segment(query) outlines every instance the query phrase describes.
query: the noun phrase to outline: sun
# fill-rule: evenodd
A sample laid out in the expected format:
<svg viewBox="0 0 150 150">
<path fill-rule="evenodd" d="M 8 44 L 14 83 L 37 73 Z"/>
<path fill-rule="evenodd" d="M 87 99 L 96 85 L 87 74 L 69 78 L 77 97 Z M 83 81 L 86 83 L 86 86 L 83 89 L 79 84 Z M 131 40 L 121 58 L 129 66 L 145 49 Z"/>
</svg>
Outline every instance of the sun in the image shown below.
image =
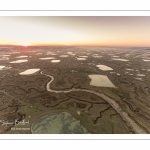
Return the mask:
<svg viewBox="0 0 150 150">
<path fill-rule="evenodd" d="M 21 44 L 25 47 L 29 46 L 29 44 Z"/>
<path fill-rule="evenodd" d="M 21 43 L 23 44 L 19 44 L 25 47 L 27 47 L 31 45 L 27 43 Z"/>
</svg>

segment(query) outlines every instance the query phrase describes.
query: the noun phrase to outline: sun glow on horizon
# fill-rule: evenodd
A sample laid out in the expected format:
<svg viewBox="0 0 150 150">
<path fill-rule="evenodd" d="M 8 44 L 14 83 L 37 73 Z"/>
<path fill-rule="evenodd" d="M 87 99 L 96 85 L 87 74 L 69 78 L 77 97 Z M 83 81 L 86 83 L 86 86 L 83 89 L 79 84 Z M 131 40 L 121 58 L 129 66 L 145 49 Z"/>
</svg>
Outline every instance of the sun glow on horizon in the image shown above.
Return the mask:
<svg viewBox="0 0 150 150">
<path fill-rule="evenodd" d="M 30 46 L 30 44 L 26 43 L 24 43 L 19 45 L 26 47 Z"/>
</svg>

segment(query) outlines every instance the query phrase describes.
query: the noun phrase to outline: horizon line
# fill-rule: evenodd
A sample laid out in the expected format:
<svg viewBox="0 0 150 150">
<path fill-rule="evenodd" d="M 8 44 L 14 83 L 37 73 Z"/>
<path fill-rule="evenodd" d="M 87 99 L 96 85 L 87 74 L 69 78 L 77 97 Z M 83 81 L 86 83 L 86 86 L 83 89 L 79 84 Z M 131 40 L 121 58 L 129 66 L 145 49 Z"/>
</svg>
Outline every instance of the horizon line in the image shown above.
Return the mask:
<svg viewBox="0 0 150 150">
<path fill-rule="evenodd" d="M 54 46 L 58 46 L 62 47 L 60 46 L 69 47 L 150 47 L 150 46 L 139 46 L 133 45 L 135 46 L 131 45 L 133 46 L 129 45 L 125 45 L 127 46 L 123 45 L 122 46 L 120 45 L 71 45 L 67 44 L 69 45 L 65 44 L 67 45 L 63 44 L 57 44 L 55 45 L 56 44 L 53 45 L 44 44 L 42 45 L 43 44 L 39 45 L 34 44 L 36 45 L 33 44 L 29 45 L 25 45 L 11 44 L 0 44 L 0 46 L 10 46 L 11 48 L 11 46 L 26 47 L 37 47 L 44 46 L 42 47 L 46 46 L 44 47 L 48 46 L 52 47 L 51 46 L 53 47 Z"/>
</svg>

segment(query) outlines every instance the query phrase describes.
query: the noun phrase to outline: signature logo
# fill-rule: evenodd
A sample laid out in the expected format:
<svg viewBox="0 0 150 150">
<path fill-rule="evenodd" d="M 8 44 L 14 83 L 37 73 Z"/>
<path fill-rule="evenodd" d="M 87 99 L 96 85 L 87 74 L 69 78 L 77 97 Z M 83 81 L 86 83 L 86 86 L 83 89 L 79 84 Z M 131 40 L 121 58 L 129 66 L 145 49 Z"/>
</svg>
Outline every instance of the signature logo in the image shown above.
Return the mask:
<svg viewBox="0 0 150 150">
<path fill-rule="evenodd" d="M 18 121 L 16 118 L 14 122 L 10 122 L 7 120 L 8 121 L 2 120 L 0 120 L 0 124 L 1 122 L 3 127 L 5 124 L 5 126 L 12 125 L 16 125 L 14 126 L 21 125 L 29 125 L 29 121 L 30 120 L 26 121 L 23 119 L 22 121 Z"/>
</svg>

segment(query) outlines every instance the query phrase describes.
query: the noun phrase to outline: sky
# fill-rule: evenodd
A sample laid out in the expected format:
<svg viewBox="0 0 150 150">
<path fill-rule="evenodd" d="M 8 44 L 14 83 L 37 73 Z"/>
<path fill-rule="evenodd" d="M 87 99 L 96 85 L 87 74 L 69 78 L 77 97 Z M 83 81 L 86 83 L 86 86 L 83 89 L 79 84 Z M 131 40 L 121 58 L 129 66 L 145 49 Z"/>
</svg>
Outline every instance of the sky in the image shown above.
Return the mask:
<svg viewBox="0 0 150 150">
<path fill-rule="evenodd" d="M 146 47 L 150 46 L 150 17 L 146 16 L 139 16 L 141 17 L 136 16 L 132 17 L 132 16 L 77 16 L 71 16 L 67 17 L 63 16 L 33 16 L 35 17 L 29 16 L 0 16 L 0 45 L 22 45 L 26 46 L 31 45 L 52 45 L 85 46 L 142 46 Z"/>
</svg>

